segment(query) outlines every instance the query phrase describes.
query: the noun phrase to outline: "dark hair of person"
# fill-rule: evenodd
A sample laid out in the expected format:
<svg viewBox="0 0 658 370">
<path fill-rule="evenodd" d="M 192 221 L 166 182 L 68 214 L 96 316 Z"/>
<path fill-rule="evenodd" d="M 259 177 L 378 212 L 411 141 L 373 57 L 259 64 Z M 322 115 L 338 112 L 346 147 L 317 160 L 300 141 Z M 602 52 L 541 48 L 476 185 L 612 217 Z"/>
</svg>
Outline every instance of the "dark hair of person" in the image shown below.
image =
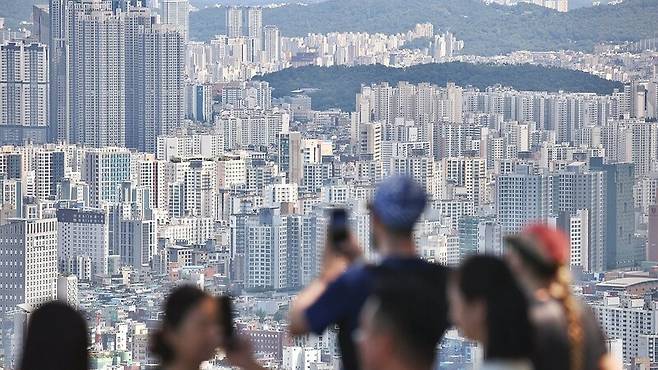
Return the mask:
<svg viewBox="0 0 658 370">
<path fill-rule="evenodd" d="M 211 296 L 195 286 L 191 285 L 183 285 L 172 290 L 164 304 L 164 315 L 162 319 L 161 327 L 155 331 L 151 338 L 150 349 L 160 360 L 162 364 L 167 364 L 174 360 L 176 355 L 171 347 L 166 341 L 164 334 L 166 330 L 176 330 L 185 319 L 188 313 L 205 299 Z"/>
<path fill-rule="evenodd" d="M 471 257 L 464 261 L 454 275 L 459 288 L 467 303 L 482 299 L 486 305 L 487 344 L 485 350 L 485 358 L 492 359 L 517 359 L 530 358 L 532 350 L 532 328 L 529 316 L 529 304 L 527 298 L 506 264 L 500 259 L 489 256 L 478 255 Z"/>
<path fill-rule="evenodd" d="M 506 241 L 510 244 L 525 263 L 536 276 L 541 279 L 551 279 L 556 273 L 559 267 L 558 265 L 546 260 L 537 254 L 532 247 L 524 246 L 527 244 L 536 243 L 532 239 L 516 237 L 518 238 L 510 238 Z"/>
<path fill-rule="evenodd" d="M 430 286 L 418 278 L 397 275 L 393 277 L 388 277 L 379 281 L 375 287 L 371 298 L 375 304 L 375 310 L 373 316 L 373 323 L 377 330 L 383 329 L 393 334 L 399 352 L 405 360 L 420 367 L 427 367 L 432 365 L 435 359 L 436 349 L 445 329 L 444 324 L 439 314 L 441 304 L 438 297 Z"/>
<path fill-rule="evenodd" d="M 56 370 L 86 370 L 90 368 L 88 348 L 89 344 L 89 334 L 86 322 L 80 313 L 70 306 L 62 302 L 52 301 L 41 306 L 30 315 L 19 370 L 41 370 L 45 369 Z"/>
</svg>

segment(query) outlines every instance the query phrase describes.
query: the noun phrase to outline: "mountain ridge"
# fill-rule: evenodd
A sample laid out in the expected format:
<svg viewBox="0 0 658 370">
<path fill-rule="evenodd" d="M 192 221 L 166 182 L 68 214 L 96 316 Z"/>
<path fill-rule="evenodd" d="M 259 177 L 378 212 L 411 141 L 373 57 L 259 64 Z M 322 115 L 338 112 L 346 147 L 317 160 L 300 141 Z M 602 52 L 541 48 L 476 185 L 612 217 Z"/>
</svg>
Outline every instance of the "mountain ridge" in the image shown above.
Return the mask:
<svg viewBox="0 0 658 370">
<path fill-rule="evenodd" d="M 495 85 L 509 86 L 518 90 L 535 91 L 551 91 L 588 92 L 600 94 L 609 94 L 616 88 L 623 88 L 620 82 L 605 80 L 585 72 L 526 64 L 520 65 L 507 65 L 475 64 L 459 62 L 452 63 L 426 64 L 403 68 L 388 67 L 381 65 L 364 65 L 352 67 L 341 66 L 327 67 L 310 66 L 297 68 L 291 68 L 254 78 L 269 82 L 273 89 L 273 97 L 281 97 L 294 94 L 293 91 L 305 88 L 317 89 L 310 93 L 314 109 L 340 108 L 344 111 L 354 111 L 355 97 L 362 84 L 369 85 L 373 83 L 386 82 L 393 84 L 402 81 L 413 83 L 427 82 L 443 86 L 449 81 L 461 86 L 473 86 L 482 89 Z"/>
<path fill-rule="evenodd" d="M 417 23 L 430 22 L 435 25 L 435 30 L 450 31 L 465 42 L 465 53 L 488 55 L 506 53 L 517 50 L 535 50 L 540 51 L 564 49 L 589 50 L 599 42 L 612 42 L 635 41 L 643 38 L 654 37 L 658 34 L 658 0 L 627 0 L 619 4 L 580 8 L 564 13 L 528 4 L 514 6 L 486 5 L 478 0 L 359 0 L 328 0 L 317 4 L 303 5 L 290 5 L 274 8 L 265 8 L 263 12 L 263 24 L 278 24 L 284 36 L 298 36 L 313 32 L 318 33 L 358 31 L 368 32 L 397 33 L 410 29 Z M 191 14 L 191 36 L 203 41 L 225 32 L 225 8 L 207 8 Z"/>
</svg>

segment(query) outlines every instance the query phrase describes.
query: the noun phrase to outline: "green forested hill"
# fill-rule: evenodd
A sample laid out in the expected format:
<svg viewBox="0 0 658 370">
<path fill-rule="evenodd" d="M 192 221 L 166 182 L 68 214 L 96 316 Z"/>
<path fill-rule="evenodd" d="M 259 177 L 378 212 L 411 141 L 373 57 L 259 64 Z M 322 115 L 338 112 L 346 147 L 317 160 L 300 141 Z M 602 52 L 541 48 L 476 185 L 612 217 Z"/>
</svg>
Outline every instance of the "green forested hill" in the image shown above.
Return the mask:
<svg viewBox="0 0 658 370">
<path fill-rule="evenodd" d="M 274 89 L 273 96 L 278 97 L 289 95 L 295 90 L 305 88 L 313 88 L 318 90 L 310 94 L 314 109 L 340 108 L 347 111 L 353 111 L 355 102 L 355 95 L 360 89 L 362 83 L 367 85 L 383 81 L 395 84 L 399 81 L 407 81 L 413 83 L 428 82 L 443 86 L 450 81 L 462 86 L 471 85 L 482 89 L 497 84 L 512 87 L 519 90 L 542 91 L 553 91 L 592 92 L 602 94 L 610 93 L 616 88 L 622 88 L 619 83 L 602 79 L 584 72 L 530 65 L 493 65 L 456 62 L 452 63 L 418 65 L 404 69 L 375 65 L 348 67 L 307 67 L 287 69 L 257 78 L 269 82 Z"/>
<path fill-rule="evenodd" d="M 604 41 L 618 42 L 653 37 L 658 31 L 658 0 L 625 0 L 622 4 L 580 8 L 564 13 L 526 4 L 511 7 L 485 4 L 479 0 L 329 0 L 321 3 L 306 5 L 291 5 L 264 10 L 264 24 L 277 24 L 285 36 L 304 35 L 310 32 L 323 33 L 335 31 L 359 31 L 393 33 L 409 30 L 415 23 L 432 22 L 437 29 L 453 31 L 460 39 L 465 40 L 465 52 L 486 55 L 501 53 L 524 49 L 531 50 L 549 50 L 564 49 L 587 50 L 597 43 Z M 191 34 L 193 38 L 203 40 L 225 32 L 225 8 L 208 8 L 192 13 L 191 18 Z"/>
</svg>

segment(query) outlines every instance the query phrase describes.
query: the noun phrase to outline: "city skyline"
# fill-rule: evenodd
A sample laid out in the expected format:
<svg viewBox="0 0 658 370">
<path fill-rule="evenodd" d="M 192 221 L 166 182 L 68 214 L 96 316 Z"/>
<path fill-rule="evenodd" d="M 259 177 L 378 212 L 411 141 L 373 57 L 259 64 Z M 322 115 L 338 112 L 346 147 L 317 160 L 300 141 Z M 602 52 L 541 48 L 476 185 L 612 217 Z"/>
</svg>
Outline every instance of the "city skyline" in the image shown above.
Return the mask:
<svg viewBox="0 0 658 370">
<path fill-rule="evenodd" d="M 190 0 L 53 0 L 32 6 L 30 20 L 12 29 L 0 21 L 0 368 L 16 369 L 25 325 L 32 311 L 51 300 L 62 300 L 81 310 L 88 321 L 92 370 L 135 370 L 157 365 L 148 341 L 162 315 L 161 302 L 172 287 L 190 283 L 212 294 L 231 294 L 235 299 L 237 330 L 253 341 L 258 360 L 274 369 L 334 369 L 341 365 L 335 331 L 292 338 L 287 331 L 287 312 L 296 294 L 321 274 L 331 209 L 347 208 L 349 228 L 367 261 L 376 261 L 379 254 L 372 241 L 371 200 L 380 181 L 396 175 L 408 175 L 424 190 L 428 203 L 412 234 L 420 258 L 454 268 L 473 254 L 503 255 L 506 237 L 537 221 L 563 230 L 570 241 L 567 263 L 574 278 L 571 290 L 592 308 L 606 336 L 611 357 L 630 370 L 658 364 L 658 205 L 658 50 L 654 39 L 623 36 L 627 39 L 598 43 L 592 48 L 519 49 L 499 55 L 472 52 L 473 36 L 452 27 L 438 27 L 430 17 L 398 32 L 356 32 L 353 27 L 293 35 L 288 25 L 271 22 L 271 12 L 303 6 L 255 4 L 221 6 L 225 32 L 203 41 L 194 38 L 195 17 L 211 8 Z M 450 329 L 438 349 L 437 370 L 477 367 L 483 349 Z M 507 13 L 528 9 L 555 19 L 573 14 L 569 1 L 491 1 L 477 1 L 477 5 Z M 414 68 L 425 66 L 495 66 L 500 76 L 478 76 L 466 84 L 455 73 L 439 84 Z M 539 89 L 527 79 L 571 75 L 575 70 L 583 80 L 581 87 L 557 79 Z M 374 72 L 383 67 L 410 72 L 404 80 Z M 207 362 L 207 369 L 229 368 L 224 353 Z M 499 82 L 523 68 L 533 68 L 534 74 L 518 74 L 515 87 Z M 336 84 L 320 84 L 296 74 L 308 70 Z M 593 6 L 589 11 L 636 6 L 637 0 L 625 0 L 622 4 Z M 358 81 L 344 77 L 358 67 Z M 500 35 L 499 43 L 506 46 L 511 35 Z M 349 105 L 337 96 L 349 96 Z"/>
</svg>

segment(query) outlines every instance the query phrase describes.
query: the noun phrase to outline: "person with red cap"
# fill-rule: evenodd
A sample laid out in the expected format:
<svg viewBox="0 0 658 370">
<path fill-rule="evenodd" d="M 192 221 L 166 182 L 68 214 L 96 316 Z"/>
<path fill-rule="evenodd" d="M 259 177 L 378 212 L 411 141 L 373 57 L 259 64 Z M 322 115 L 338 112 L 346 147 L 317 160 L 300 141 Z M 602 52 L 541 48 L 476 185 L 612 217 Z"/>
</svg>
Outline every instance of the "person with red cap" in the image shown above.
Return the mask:
<svg viewBox="0 0 658 370">
<path fill-rule="evenodd" d="M 604 336 L 599 325 L 590 309 L 572 294 L 570 288 L 571 281 L 569 267 L 569 239 L 561 230 L 542 224 L 527 226 L 521 233 L 505 237 L 507 248 L 505 257 L 510 267 L 526 290 L 532 300 L 530 315 L 535 330 L 535 340 L 532 360 L 535 370 L 561 369 L 570 370 L 589 370 L 611 368 Z"/>
</svg>

